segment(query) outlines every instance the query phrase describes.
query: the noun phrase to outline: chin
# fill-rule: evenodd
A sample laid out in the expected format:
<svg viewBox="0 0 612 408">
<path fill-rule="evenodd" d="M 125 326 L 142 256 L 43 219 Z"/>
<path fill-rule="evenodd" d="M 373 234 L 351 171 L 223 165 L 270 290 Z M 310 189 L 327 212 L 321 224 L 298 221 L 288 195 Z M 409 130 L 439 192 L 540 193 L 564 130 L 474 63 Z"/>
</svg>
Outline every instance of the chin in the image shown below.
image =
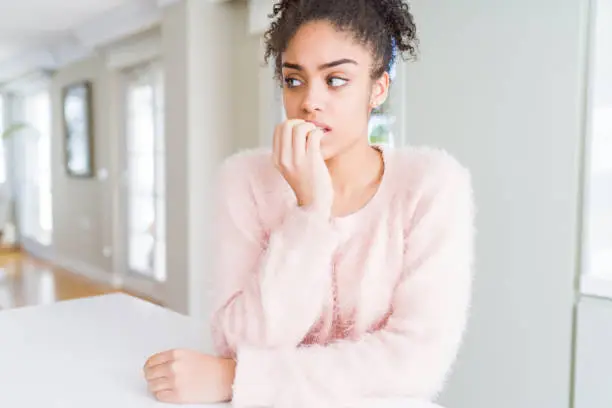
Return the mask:
<svg viewBox="0 0 612 408">
<path fill-rule="evenodd" d="M 327 161 L 331 159 L 336 155 L 331 152 L 329 152 L 324 149 L 322 151 L 322 156 L 325 161 Z"/>
<path fill-rule="evenodd" d="M 323 143 L 321 147 L 321 153 L 323 157 L 323 159 L 327 161 L 331 159 L 338 154 L 336 150 L 334 147 L 329 145 L 330 144 Z"/>
</svg>

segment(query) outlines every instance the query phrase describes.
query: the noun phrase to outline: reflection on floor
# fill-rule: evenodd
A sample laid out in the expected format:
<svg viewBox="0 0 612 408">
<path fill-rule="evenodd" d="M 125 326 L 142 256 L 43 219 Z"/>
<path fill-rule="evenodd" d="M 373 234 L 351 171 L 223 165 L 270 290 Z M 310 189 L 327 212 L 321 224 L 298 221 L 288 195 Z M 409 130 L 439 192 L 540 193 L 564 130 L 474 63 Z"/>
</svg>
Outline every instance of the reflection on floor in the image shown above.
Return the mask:
<svg viewBox="0 0 612 408">
<path fill-rule="evenodd" d="M 58 301 L 94 296 L 111 293 L 118 292 L 116 289 L 95 283 L 87 279 L 58 268 L 50 266 L 23 253 L 17 252 L 0 252 L 0 309 L 4 309 L 52 303 Z"/>
</svg>

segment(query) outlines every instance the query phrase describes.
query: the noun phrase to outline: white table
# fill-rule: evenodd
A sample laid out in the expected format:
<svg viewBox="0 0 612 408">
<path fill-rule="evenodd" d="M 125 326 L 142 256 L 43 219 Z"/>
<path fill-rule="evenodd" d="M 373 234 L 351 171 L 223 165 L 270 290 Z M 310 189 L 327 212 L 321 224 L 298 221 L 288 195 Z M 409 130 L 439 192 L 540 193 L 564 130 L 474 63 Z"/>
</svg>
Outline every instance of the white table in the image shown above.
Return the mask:
<svg viewBox="0 0 612 408">
<path fill-rule="evenodd" d="M 208 340 L 206 329 L 192 319 L 152 304 L 121 294 L 61 302 L 50 305 L 17 309 L 0 312 L 0 408 L 149 408 L 170 406 L 154 400 L 148 392 L 142 373 L 142 367 L 147 358 L 154 353 L 174 348 L 186 348 L 203 351 Z M 432 404 L 409 400 L 389 402 L 372 402 L 372 408 L 441 408 Z M 228 404 L 212 405 L 218 408 L 229 408 Z M 186 408 L 195 406 L 180 405 Z"/>
</svg>

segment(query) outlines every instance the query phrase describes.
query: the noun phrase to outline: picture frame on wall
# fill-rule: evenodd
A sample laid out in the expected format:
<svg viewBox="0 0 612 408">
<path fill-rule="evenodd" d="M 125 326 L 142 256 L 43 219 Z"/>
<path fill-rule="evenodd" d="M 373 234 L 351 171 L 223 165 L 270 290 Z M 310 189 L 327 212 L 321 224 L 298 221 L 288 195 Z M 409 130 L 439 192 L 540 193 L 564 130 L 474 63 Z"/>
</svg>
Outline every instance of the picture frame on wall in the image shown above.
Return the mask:
<svg viewBox="0 0 612 408">
<path fill-rule="evenodd" d="M 62 97 L 62 112 L 64 128 L 64 150 L 66 171 L 69 176 L 79 178 L 90 178 L 94 176 L 94 142 L 92 112 L 93 112 L 92 101 L 92 83 L 86 80 L 67 85 L 63 88 Z"/>
</svg>

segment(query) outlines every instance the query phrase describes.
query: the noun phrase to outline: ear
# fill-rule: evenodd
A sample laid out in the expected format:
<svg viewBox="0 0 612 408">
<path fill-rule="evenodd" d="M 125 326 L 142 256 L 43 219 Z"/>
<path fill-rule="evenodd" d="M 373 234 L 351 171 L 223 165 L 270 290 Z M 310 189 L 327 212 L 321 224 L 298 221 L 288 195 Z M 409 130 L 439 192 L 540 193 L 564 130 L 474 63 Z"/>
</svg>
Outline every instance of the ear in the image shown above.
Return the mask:
<svg viewBox="0 0 612 408">
<path fill-rule="evenodd" d="M 377 79 L 373 80 L 372 88 L 370 104 L 370 108 L 373 109 L 382 105 L 386 100 L 388 96 L 390 84 L 390 77 L 388 72 L 384 72 L 382 76 Z"/>
</svg>

